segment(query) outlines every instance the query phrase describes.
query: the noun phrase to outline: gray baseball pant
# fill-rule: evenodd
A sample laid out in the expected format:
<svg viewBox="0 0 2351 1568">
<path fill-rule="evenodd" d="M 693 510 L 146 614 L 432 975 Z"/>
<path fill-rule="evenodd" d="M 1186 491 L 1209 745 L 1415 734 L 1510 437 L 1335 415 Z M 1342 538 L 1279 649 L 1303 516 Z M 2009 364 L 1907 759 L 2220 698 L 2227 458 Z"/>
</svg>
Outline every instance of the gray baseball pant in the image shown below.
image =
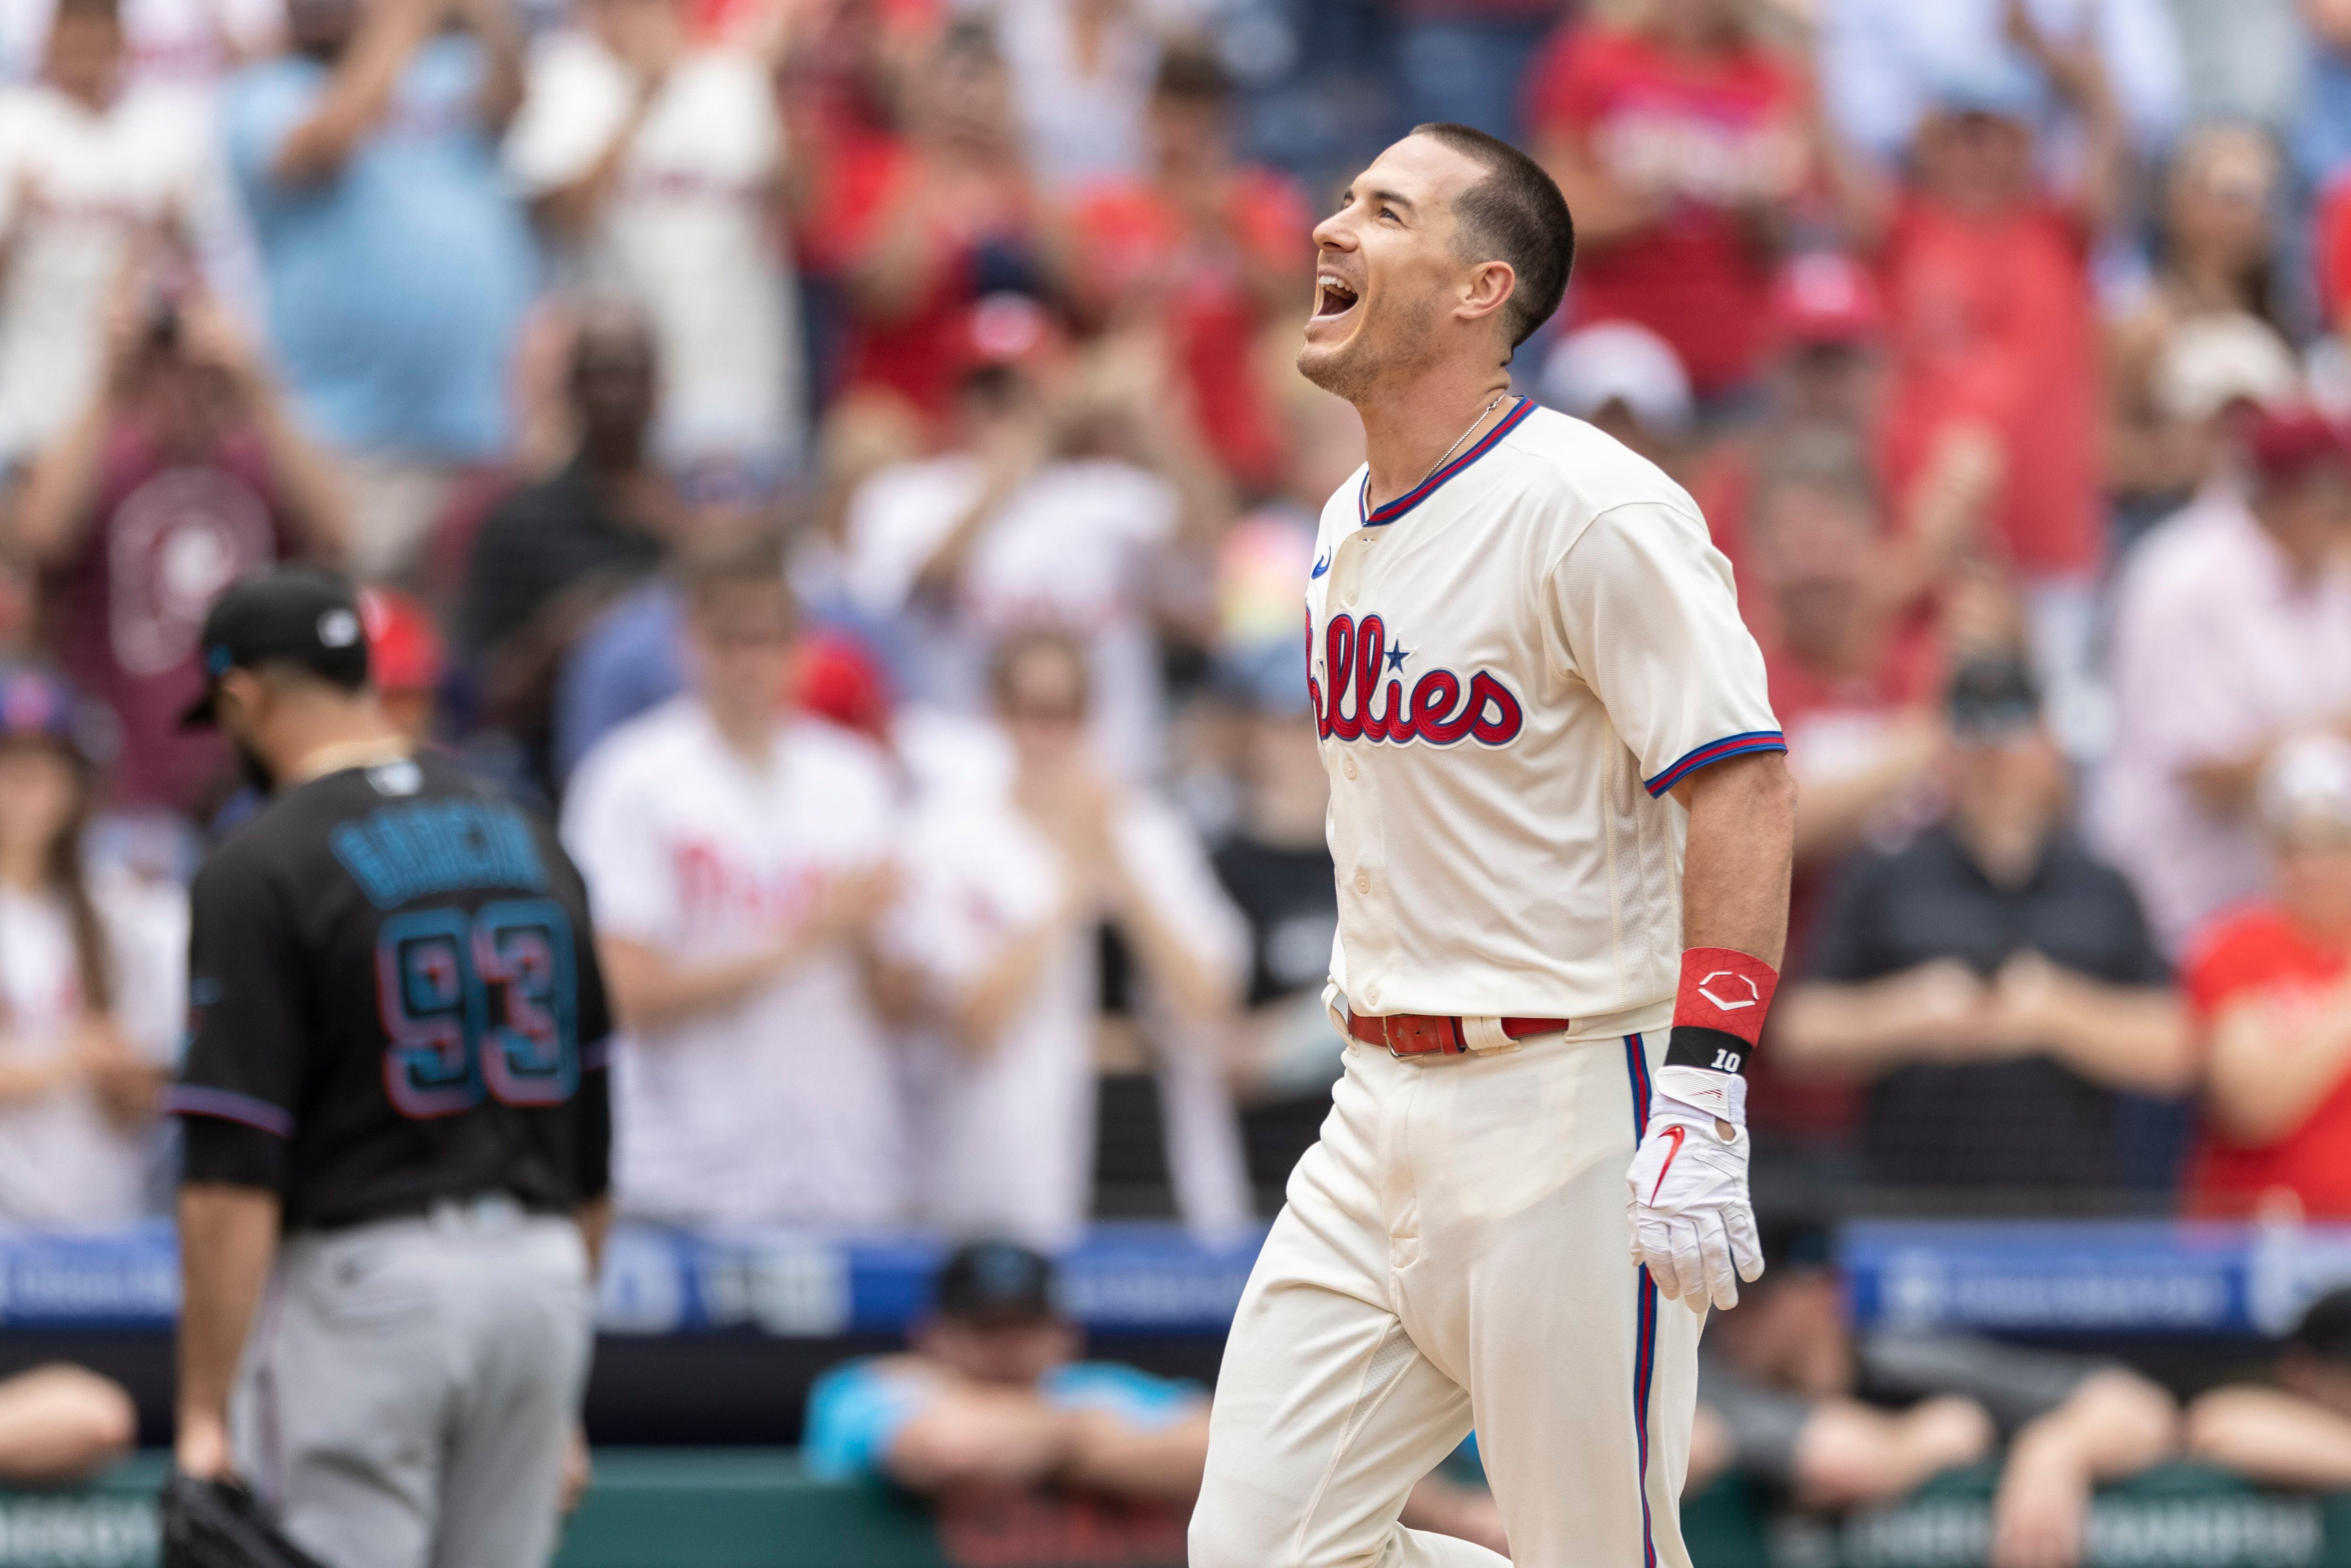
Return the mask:
<svg viewBox="0 0 2351 1568">
<path fill-rule="evenodd" d="M 288 1237 L 244 1358 L 231 1412 L 238 1469 L 278 1511 L 287 1534 L 333 1568 L 535 1568 L 549 1560 L 558 1539 L 561 1457 L 581 1398 L 592 1337 L 593 1298 L 580 1231 L 569 1218 L 528 1215 L 504 1198 L 442 1204 L 429 1217 Z"/>
</svg>

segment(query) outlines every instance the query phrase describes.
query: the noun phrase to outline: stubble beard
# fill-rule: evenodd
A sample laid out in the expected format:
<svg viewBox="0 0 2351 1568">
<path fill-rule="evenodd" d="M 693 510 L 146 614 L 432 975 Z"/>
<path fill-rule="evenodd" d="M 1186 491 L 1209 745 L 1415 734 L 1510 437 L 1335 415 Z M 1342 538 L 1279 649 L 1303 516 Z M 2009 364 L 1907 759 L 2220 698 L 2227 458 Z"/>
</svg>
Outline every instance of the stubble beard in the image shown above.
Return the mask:
<svg viewBox="0 0 2351 1568">
<path fill-rule="evenodd" d="M 1301 375 L 1318 387 L 1359 406 L 1406 379 L 1436 357 L 1434 348 L 1437 300 L 1433 298 L 1389 307 L 1395 319 L 1381 324 L 1368 319 L 1343 343 L 1325 350 L 1310 343 L 1301 345 L 1294 364 Z"/>
</svg>

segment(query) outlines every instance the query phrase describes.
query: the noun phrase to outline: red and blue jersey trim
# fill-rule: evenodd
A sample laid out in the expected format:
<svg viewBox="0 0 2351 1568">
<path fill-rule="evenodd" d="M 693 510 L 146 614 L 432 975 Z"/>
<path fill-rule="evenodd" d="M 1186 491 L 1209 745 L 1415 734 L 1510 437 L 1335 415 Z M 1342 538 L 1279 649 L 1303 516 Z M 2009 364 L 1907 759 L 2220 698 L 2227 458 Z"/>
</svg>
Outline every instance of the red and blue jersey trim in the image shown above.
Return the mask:
<svg viewBox="0 0 2351 1568">
<path fill-rule="evenodd" d="M 1473 445 L 1436 470 L 1412 490 L 1375 508 L 1367 507 L 1370 477 L 1367 470 L 1359 497 L 1359 514 L 1364 527 L 1381 527 L 1394 522 L 1421 504 L 1450 479 L 1498 445 L 1509 434 L 1530 416 L 1537 405 L 1531 399 L 1520 397 L 1513 409 Z"/>
<path fill-rule="evenodd" d="M 232 1091 L 183 1083 L 166 1090 L 163 1108 L 168 1114 L 204 1116 L 242 1124 L 287 1140 L 293 1136 L 296 1127 L 293 1113 L 268 1102 Z"/>
<path fill-rule="evenodd" d="M 1739 733 L 1698 747 L 1646 782 L 1644 787 L 1653 798 L 1662 796 L 1692 773 L 1712 764 L 1739 756 L 1760 752 L 1788 750 L 1783 733 L 1775 729 Z"/>
<path fill-rule="evenodd" d="M 1652 1511 L 1648 1493 L 1650 1394 L 1655 1366 L 1659 1292 L 1646 1268 L 1635 1264 L 1636 1321 L 1634 1374 L 1634 1404 L 1643 1524 L 1643 1568 L 1655 1568 L 1657 1562 Z M 1636 1149 L 1645 1134 L 1650 1095 L 1649 1069 L 1641 1035 L 1625 1036 L 1626 1061 L 1631 1085 L 1635 1140 Z"/>
</svg>

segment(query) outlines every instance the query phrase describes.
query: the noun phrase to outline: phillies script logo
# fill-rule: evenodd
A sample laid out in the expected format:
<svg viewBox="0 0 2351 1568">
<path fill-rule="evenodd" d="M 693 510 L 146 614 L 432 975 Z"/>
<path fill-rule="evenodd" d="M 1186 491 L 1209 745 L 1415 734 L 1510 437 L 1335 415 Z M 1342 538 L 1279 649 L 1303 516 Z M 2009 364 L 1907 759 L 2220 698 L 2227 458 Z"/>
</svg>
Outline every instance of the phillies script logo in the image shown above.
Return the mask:
<svg viewBox="0 0 2351 1568">
<path fill-rule="evenodd" d="M 1481 671 L 1471 675 L 1467 686 L 1454 672 L 1439 668 L 1422 671 L 1406 692 L 1408 649 L 1386 644 L 1386 631 L 1379 614 L 1366 614 L 1360 622 L 1343 613 L 1332 616 L 1326 625 L 1324 673 L 1328 686 L 1310 674 L 1310 697 L 1321 737 L 1404 743 L 1420 740 L 1445 747 L 1468 737 L 1489 746 L 1503 745 L 1519 736 L 1524 723 L 1520 702 L 1497 677 Z M 1311 620 L 1308 632 L 1310 669 L 1313 662 Z M 1347 712 L 1352 692 L 1353 712 Z"/>
</svg>

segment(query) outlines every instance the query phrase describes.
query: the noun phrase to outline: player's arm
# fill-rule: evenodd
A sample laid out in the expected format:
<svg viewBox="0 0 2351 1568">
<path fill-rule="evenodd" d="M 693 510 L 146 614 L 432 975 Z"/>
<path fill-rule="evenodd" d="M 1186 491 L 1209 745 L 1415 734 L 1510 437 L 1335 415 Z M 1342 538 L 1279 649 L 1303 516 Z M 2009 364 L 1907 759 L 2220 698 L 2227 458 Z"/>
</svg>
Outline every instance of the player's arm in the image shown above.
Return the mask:
<svg viewBox="0 0 2351 1568">
<path fill-rule="evenodd" d="M 192 891 L 190 984 L 193 1031 L 178 1082 L 170 1092 L 166 1106 L 183 1119 L 183 1145 L 179 1211 L 183 1305 L 180 1323 L 177 1454 L 183 1470 L 199 1477 L 217 1475 L 230 1466 L 225 1418 L 230 1391 L 277 1249 L 306 1051 L 309 969 L 279 894 L 252 856 L 231 852 L 206 867 Z"/>
<path fill-rule="evenodd" d="M 224 1182 L 190 1182 L 180 1190 L 179 1218 L 183 1297 L 178 1333 L 177 1464 L 182 1472 L 203 1479 L 216 1476 L 231 1468 L 226 1416 L 230 1393 L 261 1295 L 273 1264 L 281 1218 L 279 1196 L 273 1190 Z"/>
<path fill-rule="evenodd" d="M 1689 812 L 1684 881 L 1685 946 L 1735 948 L 1777 968 L 1784 950 L 1795 831 L 1796 791 L 1782 751 L 1765 751 L 1732 758 L 1689 775 L 1671 793 Z"/>
</svg>

